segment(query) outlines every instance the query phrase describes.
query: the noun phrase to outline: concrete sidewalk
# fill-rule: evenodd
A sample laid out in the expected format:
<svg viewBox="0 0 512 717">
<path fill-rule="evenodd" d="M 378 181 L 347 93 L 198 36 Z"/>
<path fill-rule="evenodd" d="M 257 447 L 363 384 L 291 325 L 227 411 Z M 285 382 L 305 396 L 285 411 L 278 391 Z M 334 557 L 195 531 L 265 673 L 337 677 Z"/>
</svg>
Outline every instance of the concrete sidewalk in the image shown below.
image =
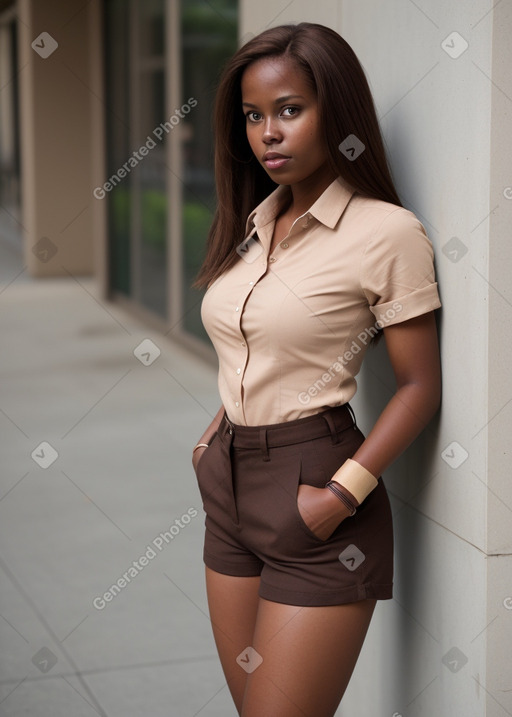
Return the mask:
<svg viewBox="0 0 512 717">
<path fill-rule="evenodd" d="M 0 640 L 1 644 L 0 711 L 1 716 L 88 717 L 99 714 L 111 717 L 227 717 L 236 714 L 217 657 L 208 616 L 202 559 L 203 511 L 190 459 L 191 448 L 219 407 L 215 369 L 117 307 L 100 300 L 93 280 L 80 278 L 31 280 L 11 245 L 0 246 L 0 327 L 2 335 L 0 421 L 2 467 L 0 483 Z"/>
</svg>

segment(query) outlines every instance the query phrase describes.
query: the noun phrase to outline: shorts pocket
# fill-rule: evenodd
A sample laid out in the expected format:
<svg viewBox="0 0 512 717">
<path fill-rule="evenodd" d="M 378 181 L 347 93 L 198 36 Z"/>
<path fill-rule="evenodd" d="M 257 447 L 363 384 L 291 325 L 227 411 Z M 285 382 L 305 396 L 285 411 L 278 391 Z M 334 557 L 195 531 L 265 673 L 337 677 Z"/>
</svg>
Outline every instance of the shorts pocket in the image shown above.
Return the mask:
<svg viewBox="0 0 512 717">
<path fill-rule="evenodd" d="M 295 516 L 299 525 L 309 538 L 319 543 L 327 543 L 335 531 L 328 538 L 324 539 L 318 536 L 310 527 L 307 520 L 307 515 L 304 515 L 298 504 L 298 491 L 300 485 L 310 485 L 317 488 L 324 488 L 327 480 L 321 466 L 308 466 L 308 462 L 303 456 L 299 462 L 299 469 L 295 478 L 294 491 L 295 498 L 294 503 Z"/>
<path fill-rule="evenodd" d="M 218 483 L 215 477 L 216 473 L 215 467 L 219 460 L 217 448 L 219 441 L 219 436 L 217 431 L 210 441 L 207 448 L 205 448 L 195 468 L 195 474 L 199 490 L 203 503 L 203 508 L 206 512 L 206 505 L 211 495 L 215 490 Z"/>
</svg>

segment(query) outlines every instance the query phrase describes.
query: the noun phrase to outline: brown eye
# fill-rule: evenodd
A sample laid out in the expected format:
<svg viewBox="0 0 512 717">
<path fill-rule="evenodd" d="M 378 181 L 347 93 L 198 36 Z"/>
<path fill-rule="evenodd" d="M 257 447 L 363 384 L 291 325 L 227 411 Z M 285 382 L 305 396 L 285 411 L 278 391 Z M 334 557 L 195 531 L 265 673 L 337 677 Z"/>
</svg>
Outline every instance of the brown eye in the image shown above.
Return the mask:
<svg viewBox="0 0 512 717">
<path fill-rule="evenodd" d="M 288 117 L 292 117 L 296 115 L 300 110 L 300 108 L 296 107 L 287 107 L 283 109 L 283 114 Z"/>
</svg>

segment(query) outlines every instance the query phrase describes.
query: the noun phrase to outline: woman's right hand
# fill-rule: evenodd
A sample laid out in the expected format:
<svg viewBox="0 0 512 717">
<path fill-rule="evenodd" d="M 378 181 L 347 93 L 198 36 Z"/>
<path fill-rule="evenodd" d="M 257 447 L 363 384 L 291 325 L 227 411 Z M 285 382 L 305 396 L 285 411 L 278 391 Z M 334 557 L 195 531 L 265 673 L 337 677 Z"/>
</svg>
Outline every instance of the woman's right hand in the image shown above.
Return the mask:
<svg viewBox="0 0 512 717">
<path fill-rule="evenodd" d="M 305 484 L 300 484 L 298 488 L 297 501 L 299 512 L 303 520 L 312 532 L 319 538 L 324 541 L 328 539 L 344 519 L 352 514 L 345 504 L 341 501 L 327 488 L 319 488 Z"/>
<path fill-rule="evenodd" d="M 201 457 L 206 449 L 207 451 L 207 448 L 203 446 L 200 447 L 196 449 L 198 450 L 193 451 L 192 458 L 192 464 L 195 472 L 197 470 L 197 466 Z"/>
<path fill-rule="evenodd" d="M 206 430 L 197 443 L 203 443 L 210 444 L 216 432 L 219 428 L 225 410 L 222 404 L 216 415 Z M 199 461 L 207 447 L 200 446 L 192 454 L 192 464 L 195 472 Z"/>
</svg>

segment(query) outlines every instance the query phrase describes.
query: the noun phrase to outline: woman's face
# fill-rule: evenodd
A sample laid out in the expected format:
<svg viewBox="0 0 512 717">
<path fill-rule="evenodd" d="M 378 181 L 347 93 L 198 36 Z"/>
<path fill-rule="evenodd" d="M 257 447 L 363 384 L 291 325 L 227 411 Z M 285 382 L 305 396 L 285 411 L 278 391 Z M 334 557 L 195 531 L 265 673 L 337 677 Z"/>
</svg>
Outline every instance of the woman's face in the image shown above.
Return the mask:
<svg viewBox="0 0 512 717">
<path fill-rule="evenodd" d="M 326 146 L 319 120 L 316 94 L 303 73 L 289 58 L 272 57 L 258 60 L 249 65 L 243 73 L 241 84 L 243 110 L 246 117 L 246 130 L 249 143 L 254 154 L 271 178 L 275 183 L 293 186 L 321 184 L 332 181 L 332 172 L 328 166 Z"/>
</svg>

